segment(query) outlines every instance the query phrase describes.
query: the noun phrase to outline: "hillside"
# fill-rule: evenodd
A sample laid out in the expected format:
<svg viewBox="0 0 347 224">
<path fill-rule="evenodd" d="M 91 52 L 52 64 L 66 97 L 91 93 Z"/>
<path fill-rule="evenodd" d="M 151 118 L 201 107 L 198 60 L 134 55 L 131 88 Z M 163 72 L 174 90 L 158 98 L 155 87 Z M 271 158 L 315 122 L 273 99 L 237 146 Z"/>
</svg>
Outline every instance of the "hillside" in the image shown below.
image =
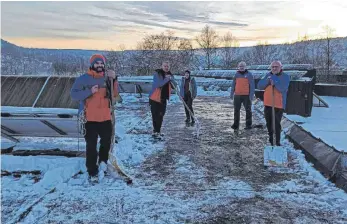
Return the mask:
<svg viewBox="0 0 347 224">
<path fill-rule="evenodd" d="M 19 75 L 62 74 L 73 74 L 85 71 L 88 67 L 88 60 L 91 55 L 95 53 L 107 54 L 108 52 L 94 50 L 72 49 L 54 49 L 26 48 L 15 45 L 5 40 L 1 39 L 1 75 Z M 218 48 L 215 55 L 212 59 L 213 63 L 213 67 L 224 68 L 234 67 L 236 62 L 240 60 L 244 60 L 249 64 L 268 64 L 272 60 L 276 59 L 280 60 L 284 63 L 309 64 L 313 64 L 317 67 L 324 67 L 324 62 L 326 62 L 326 40 L 309 40 L 291 44 L 287 44 L 247 47 L 231 48 Z M 163 52 L 156 52 L 146 55 L 134 50 L 127 50 L 122 52 L 116 52 L 110 60 L 112 64 L 122 69 L 123 74 L 133 74 L 142 75 L 144 70 L 152 70 L 158 66 L 159 62 L 152 63 L 153 60 L 161 60 L 161 56 L 157 57 Z M 342 67 L 347 67 L 347 37 L 331 39 L 332 53 L 331 52 L 332 65 Z M 205 57 L 202 50 L 194 50 L 193 57 L 195 61 L 185 61 L 183 67 L 189 67 L 192 69 L 203 68 L 207 67 Z M 232 58 L 225 60 L 224 56 L 226 51 L 232 52 Z M 176 59 L 169 56 L 174 62 Z"/>
</svg>

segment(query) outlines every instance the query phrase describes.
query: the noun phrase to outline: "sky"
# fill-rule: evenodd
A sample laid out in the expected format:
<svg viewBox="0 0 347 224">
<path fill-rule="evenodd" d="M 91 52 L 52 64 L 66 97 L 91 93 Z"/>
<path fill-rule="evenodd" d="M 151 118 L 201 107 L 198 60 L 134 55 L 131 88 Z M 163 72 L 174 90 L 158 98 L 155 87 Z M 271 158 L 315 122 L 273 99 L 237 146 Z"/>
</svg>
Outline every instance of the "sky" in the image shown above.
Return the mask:
<svg viewBox="0 0 347 224">
<path fill-rule="evenodd" d="M 122 45 L 127 49 L 135 49 L 137 45 L 146 35 L 159 34 L 168 30 L 173 31 L 175 36 L 194 40 L 204 26 L 209 24 L 221 36 L 230 31 L 238 40 L 241 46 L 252 46 L 259 42 L 267 42 L 271 44 L 290 42 L 305 34 L 317 36 L 323 32 L 322 27 L 327 24 L 335 30 L 335 35 L 342 37 L 347 36 L 347 27 L 345 23 L 347 19 L 347 1 L 335 1 L 233 1 L 227 2 L 213 1 L 197 2 L 180 1 L 132 2 L 126 1 L 103 2 L 79 1 L 71 2 L 67 1 L 45 2 L 1 2 L 1 38 L 20 46 L 27 47 L 68 49 L 80 49 L 117 50 Z"/>
</svg>

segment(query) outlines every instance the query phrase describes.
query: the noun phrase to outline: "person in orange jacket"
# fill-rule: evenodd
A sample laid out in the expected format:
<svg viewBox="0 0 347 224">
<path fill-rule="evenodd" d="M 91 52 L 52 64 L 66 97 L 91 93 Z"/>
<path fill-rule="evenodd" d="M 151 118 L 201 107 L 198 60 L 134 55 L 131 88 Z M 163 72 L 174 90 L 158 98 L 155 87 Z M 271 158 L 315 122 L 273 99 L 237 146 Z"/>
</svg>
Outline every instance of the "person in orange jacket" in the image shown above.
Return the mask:
<svg viewBox="0 0 347 224">
<path fill-rule="evenodd" d="M 232 129 L 237 130 L 239 129 L 240 119 L 240 112 L 241 106 L 243 103 L 246 113 L 246 125 L 245 129 L 252 129 L 252 101 L 254 96 L 255 88 L 255 84 L 253 76 L 251 72 L 246 69 L 246 63 L 242 60 L 238 65 L 238 70 L 235 75 L 233 79 L 233 83 L 231 89 L 230 96 L 233 100 L 234 106 L 234 122 L 232 126 L 231 125 Z"/>
<path fill-rule="evenodd" d="M 112 134 L 111 109 L 111 79 L 114 80 L 114 97 L 119 95 L 117 77 L 114 71 L 112 70 L 105 71 L 106 60 L 104 56 L 99 54 L 93 54 L 90 59 L 90 66 L 87 72 L 76 79 L 73 85 L 70 93 L 73 100 L 79 101 L 79 116 L 85 118 L 86 122 L 84 125 L 85 131 L 84 135 L 86 142 L 86 165 L 90 180 L 97 181 L 98 177 L 99 169 L 106 172 L 109 152 L 110 150 Z M 97 144 L 98 136 L 100 136 L 100 141 L 99 156 L 97 152 Z"/>
<path fill-rule="evenodd" d="M 153 77 L 152 89 L 149 94 L 149 102 L 151 109 L 152 118 L 153 126 L 153 132 L 152 137 L 157 139 L 158 137 L 159 139 L 164 136 L 161 132 L 162 123 L 166 111 L 167 101 L 170 99 L 171 89 L 174 89 L 178 85 L 174 85 L 170 82 L 175 82 L 172 74 L 170 71 L 170 66 L 169 62 L 162 62 L 162 68 L 155 70 L 156 72 Z"/>
<path fill-rule="evenodd" d="M 279 61 L 273 61 L 271 64 L 271 71 L 262 79 L 258 83 L 258 89 L 264 90 L 264 114 L 268 131 L 270 145 L 274 145 L 273 133 L 272 122 L 272 111 L 273 93 L 274 95 L 275 120 L 276 143 L 275 144 L 280 147 L 281 123 L 283 113 L 286 107 L 287 94 L 290 82 L 290 78 L 288 74 L 284 73 L 282 69 L 282 63 Z M 274 92 L 272 91 L 274 87 Z"/>
</svg>

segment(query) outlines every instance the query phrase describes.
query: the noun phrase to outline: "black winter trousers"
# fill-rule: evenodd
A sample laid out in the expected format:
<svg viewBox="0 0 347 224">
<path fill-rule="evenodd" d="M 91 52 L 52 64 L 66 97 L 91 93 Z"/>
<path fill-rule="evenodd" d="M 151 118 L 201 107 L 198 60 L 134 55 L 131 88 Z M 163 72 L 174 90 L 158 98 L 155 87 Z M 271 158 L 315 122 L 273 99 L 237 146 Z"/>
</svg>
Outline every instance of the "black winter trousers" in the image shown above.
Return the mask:
<svg viewBox="0 0 347 224">
<path fill-rule="evenodd" d="M 149 100 L 149 105 L 150 103 L 152 117 L 153 129 L 154 132 L 159 133 L 161 132 L 161 128 L 162 126 L 163 120 L 166 110 L 167 103 L 166 100 L 162 100 L 162 103 L 157 102 L 152 100 Z"/>
<path fill-rule="evenodd" d="M 111 120 L 101 122 L 90 122 L 88 121 L 85 125 L 86 132 L 85 136 L 86 144 L 86 165 L 89 175 L 93 176 L 98 173 L 98 167 L 97 163 L 99 164 L 103 162 L 107 163 L 111 144 L 112 132 L 112 124 Z M 100 135 L 100 141 L 99 156 L 97 150 L 97 140 Z"/>
<path fill-rule="evenodd" d="M 269 137 L 269 141 L 273 146 L 273 137 L 272 118 L 272 107 L 268 106 L 265 106 L 264 111 L 265 118 L 268 132 Z M 281 127 L 281 122 L 284 110 L 279 108 L 275 108 L 275 122 L 276 140 L 276 145 L 280 145 Z"/>
<path fill-rule="evenodd" d="M 242 103 L 246 111 L 246 126 L 248 127 L 252 125 L 252 117 L 251 102 L 249 96 L 250 95 L 235 95 L 234 98 L 234 126 L 239 127 L 240 119 L 240 112 Z"/>
<path fill-rule="evenodd" d="M 194 116 L 193 106 L 192 108 L 193 100 L 191 96 L 190 92 L 189 92 L 185 94 L 184 99 L 184 100 L 188 107 L 190 109 Z M 194 119 L 195 118 L 191 117 L 189 112 L 187 108 L 185 107 L 184 106 L 187 120 L 191 120 L 193 121 Z"/>
</svg>

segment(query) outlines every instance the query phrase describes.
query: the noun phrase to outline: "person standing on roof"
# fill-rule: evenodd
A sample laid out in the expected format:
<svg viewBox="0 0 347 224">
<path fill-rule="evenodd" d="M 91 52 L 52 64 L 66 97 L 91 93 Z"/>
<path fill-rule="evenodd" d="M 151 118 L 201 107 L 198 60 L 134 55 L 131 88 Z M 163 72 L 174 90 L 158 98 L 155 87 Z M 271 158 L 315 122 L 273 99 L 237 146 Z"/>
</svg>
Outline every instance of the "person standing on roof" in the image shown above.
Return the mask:
<svg viewBox="0 0 347 224">
<path fill-rule="evenodd" d="M 193 119 L 194 114 L 192 104 L 193 106 L 193 100 L 196 98 L 197 94 L 197 87 L 196 82 L 194 78 L 191 78 L 191 74 L 189 70 L 186 70 L 184 76 L 185 77 L 182 77 L 180 88 L 180 94 L 187 106 L 188 106 L 189 110 L 185 107 L 186 118 L 185 122 L 188 124 L 189 124 L 191 119 L 191 121 L 192 126 L 195 122 L 194 117 Z M 191 111 L 192 114 L 190 114 Z"/>
<path fill-rule="evenodd" d="M 242 103 L 246 111 L 246 125 L 245 129 L 252 129 L 252 111 L 251 106 L 255 90 L 255 85 L 253 75 L 246 68 L 246 63 L 242 60 L 238 65 L 238 70 L 234 77 L 230 95 L 231 99 L 233 99 L 234 107 L 234 122 L 232 126 L 231 125 L 232 129 L 237 130 L 239 129 L 240 117 L 240 112 Z"/>
<path fill-rule="evenodd" d="M 170 99 L 171 89 L 175 88 L 171 83 L 171 81 L 174 82 L 174 78 L 170 70 L 170 66 L 169 62 L 163 62 L 161 68 L 162 69 L 156 69 L 153 78 L 152 89 L 149 94 L 149 102 L 151 110 L 153 126 L 153 132 L 152 137 L 157 138 L 161 138 L 164 136 L 161 130 L 163 119 L 166 111 L 167 101 Z"/>
<path fill-rule="evenodd" d="M 286 103 L 288 88 L 289 88 L 290 78 L 287 74 L 283 72 L 282 67 L 282 63 L 279 61 L 273 61 L 271 64 L 271 70 L 264 78 L 259 81 L 258 85 L 258 89 L 264 90 L 264 114 L 266 122 L 268 132 L 269 136 L 269 141 L 271 145 L 274 145 L 273 139 L 272 118 L 273 86 L 274 88 L 274 96 L 275 118 L 276 143 L 277 146 L 281 146 L 280 142 L 281 130 L 281 123 L 280 123 L 282 119 L 283 113 L 286 107 Z"/>
<path fill-rule="evenodd" d="M 106 60 L 104 56 L 99 54 L 93 54 L 90 59 L 90 66 L 87 72 L 76 79 L 73 85 L 70 93 L 73 100 L 79 101 L 79 116 L 83 117 L 86 121 L 85 126 L 85 131 L 84 135 L 86 143 L 86 165 L 90 181 L 97 181 L 98 177 L 99 169 L 106 172 L 109 152 L 110 150 L 112 134 L 111 109 L 111 79 L 114 80 L 114 97 L 119 95 L 117 77 L 114 71 L 112 70 L 105 71 Z M 97 144 L 98 136 L 100 136 L 100 141 L 99 156 L 97 152 Z"/>
</svg>

